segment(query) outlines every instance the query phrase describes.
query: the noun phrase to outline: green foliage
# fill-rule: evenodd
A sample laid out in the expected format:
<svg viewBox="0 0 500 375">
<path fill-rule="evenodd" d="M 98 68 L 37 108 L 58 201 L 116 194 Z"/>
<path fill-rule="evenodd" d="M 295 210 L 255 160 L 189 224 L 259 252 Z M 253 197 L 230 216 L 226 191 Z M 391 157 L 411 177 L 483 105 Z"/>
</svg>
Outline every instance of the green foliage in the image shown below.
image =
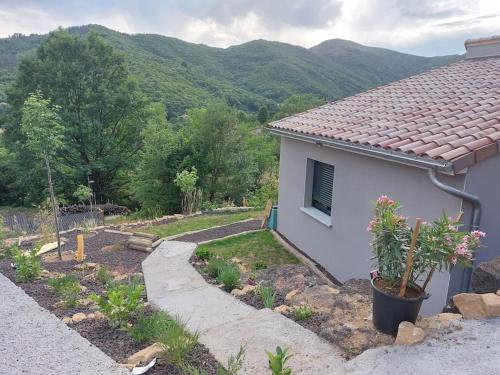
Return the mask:
<svg viewBox="0 0 500 375">
<path fill-rule="evenodd" d="M 191 167 L 191 171 L 185 170 L 177 173 L 174 182 L 183 194 L 192 193 L 195 189 L 196 183 L 198 179 L 198 175 L 196 167 Z"/>
<path fill-rule="evenodd" d="M 107 285 L 105 295 L 98 295 L 94 293 L 90 296 L 97 304 L 100 312 L 107 317 L 109 325 L 113 328 L 118 328 L 125 329 L 130 321 L 135 319 L 142 313 L 144 306 L 142 295 L 145 289 L 138 278 L 134 278 L 127 283 L 112 283 Z"/>
<path fill-rule="evenodd" d="M 166 331 L 170 325 L 177 323 L 170 317 L 170 315 L 163 311 L 157 311 L 150 315 L 144 315 L 140 316 L 132 327 L 128 331 L 129 336 L 131 337 L 136 344 L 140 344 L 153 341 L 157 338 L 160 333 Z"/>
<path fill-rule="evenodd" d="M 255 292 L 261 299 L 265 308 L 272 309 L 273 309 L 276 296 L 276 293 L 273 288 L 269 286 L 265 286 L 261 284 L 258 284 L 255 290 Z"/>
<path fill-rule="evenodd" d="M 10 249 L 10 254 L 14 263 L 15 268 L 16 280 L 18 282 L 23 283 L 32 281 L 37 278 L 40 274 L 42 270 L 42 266 L 38 258 L 37 253 L 39 249 L 38 247 L 33 248 L 28 254 L 23 253 L 18 247 L 14 247 Z"/>
<path fill-rule="evenodd" d="M 457 228 L 462 224 L 458 220 L 448 217 L 443 212 L 443 216 L 430 223 L 423 223 L 418 234 L 413 256 L 413 263 L 409 274 L 408 285 L 415 286 L 417 281 L 426 275 L 432 276 L 434 270 L 440 271 L 445 270 L 449 271 L 453 265 L 457 264 L 463 267 L 472 267 L 473 253 L 480 245 L 480 239 L 486 235 L 481 231 L 465 232 L 459 232 Z M 400 203 L 392 200 L 383 194 L 374 204 L 375 215 L 368 225 L 367 229 L 372 235 L 372 247 L 378 266 L 378 276 L 395 286 L 401 284 L 406 268 L 406 260 L 410 246 L 413 231 L 408 222 L 408 218 L 399 214 L 401 207 Z"/>
<path fill-rule="evenodd" d="M 213 277 L 217 278 L 226 264 L 225 260 L 223 258 L 217 257 L 211 257 L 208 263 L 207 268 L 207 273 L 212 277 Z"/>
<path fill-rule="evenodd" d="M 251 207 L 260 208 L 264 208 L 270 198 L 273 202 L 273 204 L 276 204 L 278 200 L 278 195 L 279 181 L 278 177 L 276 173 L 265 173 L 262 177 L 261 186 L 249 196 L 248 202 Z"/>
<path fill-rule="evenodd" d="M 170 324 L 158 333 L 156 339 L 162 346 L 164 350 L 160 356 L 164 358 L 168 362 L 180 368 L 186 368 L 188 355 L 192 352 L 198 343 L 199 333 L 190 334 L 186 328 L 186 324 L 178 319 L 177 319 L 171 324 Z"/>
<path fill-rule="evenodd" d="M 99 266 L 97 271 L 96 274 L 96 278 L 101 284 L 106 285 L 110 283 L 113 279 L 113 278 L 109 272 L 106 267 L 101 265 L 102 266 Z"/>
<path fill-rule="evenodd" d="M 234 265 L 229 263 L 225 263 L 218 271 L 217 282 L 224 285 L 223 287 L 228 293 L 238 286 L 240 279 L 241 273 L 238 267 Z"/>
<path fill-rule="evenodd" d="M 266 124 L 269 118 L 269 113 L 267 107 L 264 106 L 260 108 L 258 113 L 257 118 L 260 124 Z"/>
<path fill-rule="evenodd" d="M 294 315 L 295 319 L 299 321 L 308 319 L 309 318 L 312 316 L 312 311 L 310 307 L 306 305 L 302 305 L 294 309 Z"/>
<path fill-rule="evenodd" d="M 202 248 L 198 248 L 195 253 L 196 256 L 199 260 L 204 261 L 210 260 L 213 256 L 213 252 L 212 254 L 209 250 Z"/>
<path fill-rule="evenodd" d="M 282 349 L 279 345 L 276 349 L 276 354 L 271 353 L 266 351 L 269 361 L 269 368 L 272 372 L 273 375 L 292 375 L 292 369 L 286 366 L 286 362 L 293 356 L 288 354 L 288 348 Z"/>
<path fill-rule="evenodd" d="M 267 264 L 266 264 L 262 262 L 257 262 L 255 263 L 253 268 L 256 270 L 260 270 L 267 269 Z"/>
<path fill-rule="evenodd" d="M 82 202 L 90 201 L 93 195 L 92 189 L 90 187 L 83 185 L 78 185 L 77 189 L 73 192 L 73 197 L 77 199 L 78 201 L 84 203 Z"/>
<path fill-rule="evenodd" d="M 325 100 L 319 98 L 314 95 L 310 94 L 301 94 L 299 95 L 293 95 L 288 98 L 278 105 L 278 111 L 274 115 L 274 120 L 280 119 L 289 116 L 299 113 L 303 112 L 312 108 L 325 104 Z"/>
<path fill-rule="evenodd" d="M 59 295 L 64 303 L 65 308 L 72 308 L 76 306 L 77 302 L 81 289 L 79 283 L 74 275 L 66 275 L 61 277 L 49 280 L 48 285 Z"/>
</svg>

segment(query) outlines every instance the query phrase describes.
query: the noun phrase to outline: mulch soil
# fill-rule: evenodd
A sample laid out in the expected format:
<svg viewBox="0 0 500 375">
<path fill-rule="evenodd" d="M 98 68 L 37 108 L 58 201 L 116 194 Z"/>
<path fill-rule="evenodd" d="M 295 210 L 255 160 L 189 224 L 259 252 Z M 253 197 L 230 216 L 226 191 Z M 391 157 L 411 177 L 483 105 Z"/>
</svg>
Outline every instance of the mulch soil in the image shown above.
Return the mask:
<svg viewBox="0 0 500 375">
<path fill-rule="evenodd" d="M 125 273 L 129 275 L 136 274 L 141 275 L 141 263 L 149 254 L 126 249 L 110 251 L 101 251 L 104 246 L 126 242 L 127 236 L 101 231 L 85 235 L 85 262 L 102 264 L 111 272 Z M 118 363 L 124 363 L 129 356 L 151 344 L 152 343 L 136 344 L 125 332 L 110 328 L 105 319 L 88 319 L 77 323 L 68 324 L 69 326 L 100 349 Z M 80 312 L 87 314 L 95 311 L 91 306 L 79 306 L 69 309 L 54 306 L 60 299 L 47 285 L 47 278 L 41 278 L 29 283 L 16 283 L 14 270 L 9 259 L 4 258 L 0 260 L 0 272 L 20 287 L 40 305 L 50 311 L 59 318 L 68 317 Z M 103 285 L 94 278 L 95 269 L 74 270 L 77 263 L 72 257 L 62 261 L 53 261 L 56 255 L 52 252 L 41 257 L 44 268 L 51 272 L 70 273 L 76 276 L 80 285 L 85 287 L 79 298 L 87 298 L 93 292 L 100 294 L 104 289 Z M 218 362 L 203 345 L 199 344 L 190 356 L 188 361 L 192 366 L 205 370 L 210 375 L 215 375 Z M 182 374 L 181 370 L 169 364 L 158 363 L 155 367 L 148 371 L 148 374 L 167 374 L 178 375 Z M 63 253 L 68 254 L 68 250 L 76 250 L 76 235 L 69 236 Z M 146 314 L 150 314 L 153 310 L 147 307 Z M 22 247 L 27 248 L 27 244 Z"/>
<path fill-rule="evenodd" d="M 243 222 L 236 223 L 223 226 L 217 228 L 209 229 L 200 232 L 189 234 L 175 238 L 175 241 L 192 242 L 196 243 L 225 237 L 231 235 L 247 231 L 256 230 L 260 229 L 261 224 L 261 220 L 251 220 Z"/>
</svg>

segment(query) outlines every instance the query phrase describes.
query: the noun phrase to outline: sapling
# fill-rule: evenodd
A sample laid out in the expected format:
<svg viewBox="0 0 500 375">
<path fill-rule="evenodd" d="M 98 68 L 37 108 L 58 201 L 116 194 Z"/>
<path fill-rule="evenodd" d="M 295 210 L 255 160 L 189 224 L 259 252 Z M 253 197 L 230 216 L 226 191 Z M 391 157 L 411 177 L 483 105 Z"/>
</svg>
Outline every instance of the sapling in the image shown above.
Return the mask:
<svg viewBox="0 0 500 375">
<path fill-rule="evenodd" d="M 263 286 L 262 284 L 258 284 L 256 288 L 255 292 L 261 299 L 265 308 L 273 309 L 276 296 L 276 293 L 273 288 L 268 286 Z"/>
<path fill-rule="evenodd" d="M 266 351 L 268 358 L 269 369 L 271 370 L 273 375 L 292 375 L 292 369 L 286 366 L 286 362 L 293 356 L 288 354 L 288 348 L 282 349 L 279 345 L 276 349 L 276 354 L 271 353 Z"/>
<path fill-rule="evenodd" d="M 54 217 L 54 225 L 57 239 L 59 259 L 62 259 L 61 250 L 61 244 L 59 230 L 58 210 L 55 197 L 52 179 L 52 175 L 51 162 L 57 151 L 63 147 L 63 127 L 57 114 L 59 107 L 51 105 L 50 100 L 44 99 L 40 91 L 36 91 L 30 95 L 24 103 L 22 110 L 22 115 L 21 128 L 27 139 L 27 144 L 30 150 L 44 161 L 47 172 L 47 178 Z"/>
</svg>

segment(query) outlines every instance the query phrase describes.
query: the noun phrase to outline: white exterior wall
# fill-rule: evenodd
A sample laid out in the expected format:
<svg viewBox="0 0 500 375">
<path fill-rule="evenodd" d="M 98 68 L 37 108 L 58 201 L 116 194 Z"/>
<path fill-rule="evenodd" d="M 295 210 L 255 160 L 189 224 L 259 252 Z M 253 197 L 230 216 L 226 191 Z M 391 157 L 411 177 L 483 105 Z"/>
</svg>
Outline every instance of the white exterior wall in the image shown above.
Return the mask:
<svg viewBox="0 0 500 375">
<path fill-rule="evenodd" d="M 418 217 L 424 220 L 431 220 L 441 215 L 443 210 L 453 216 L 461 209 L 461 200 L 450 195 L 434 187 L 430 181 L 425 170 L 300 141 L 282 137 L 281 142 L 280 178 L 278 214 L 278 231 L 342 282 L 350 278 L 367 278 L 374 265 L 371 259 L 370 236 L 365 227 L 373 215 L 371 202 L 383 193 L 403 204 L 402 213 L 414 219 Z M 306 181 L 306 167 L 308 158 L 335 165 L 334 188 L 332 210 L 332 226 L 328 227 L 299 209 L 304 205 Z M 423 304 L 421 314 L 426 315 L 440 312 L 445 305 L 450 277 L 448 273 L 435 274 L 428 290 L 433 296 Z M 462 189 L 464 184 L 464 176 L 440 178 L 445 182 Z"/>
</svg>

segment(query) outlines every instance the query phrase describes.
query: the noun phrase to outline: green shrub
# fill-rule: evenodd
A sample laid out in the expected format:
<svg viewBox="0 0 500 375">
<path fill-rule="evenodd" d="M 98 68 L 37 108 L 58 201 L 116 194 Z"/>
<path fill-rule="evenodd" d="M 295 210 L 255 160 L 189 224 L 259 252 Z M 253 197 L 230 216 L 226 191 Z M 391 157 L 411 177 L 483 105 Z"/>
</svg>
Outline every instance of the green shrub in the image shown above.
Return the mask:
<svg viewBox="0 0 500 375">
<path fill-rule="evenodd" d="M 53 288 L 56 293 L 61 296 L 65 308 L 71 308 L 76 306 L 77 304 L 78 297 L 81 291 L 80 285 L 74 275 L 67 275 L 58 278 L 52 279 L 48 281 L 48 285 Z"/>
<path fill-rule="evenodd" d="M 207 267 L 207 272 L 210 276 L 214 277 L 218 277 L 220 272 L 226 265 L 226 261 L 223 259 L 219 257 L 212 257 L 209 261 Z"/>
<path fill-rule="evenodd" d="M 159 333 L 164 331 L 168 329 L 169 325 L 176 324 L 174 320 L 169 316 L 169 314 L 163 311 L 158 311 L 148 316 L 143 315 L 139 317 L 135 324 L 129 329 L 128 333 L 135 343 L 140 344 L 147 342 L 154 341 L 159 334 Z"/>
<path fill-rule="evenodd" d="M 206 261 L 212 258 L 213 257 L 213 253 L 208 250 L 209 249 L 198 248 L 195 253 L 196 257 L 200 260 L 202 261 Z"/>
<path fill-rule="evenodd" d="M 272 287 L 264 286 L 260 284 L 256 287 L 255 291 L 256 293 L 261 299 L 265 308 L 273 309 L 276 296 L 276 292 L 274 291 Z"/>
<path fill-rule="evenodd" d="M 254 269 L 257 270 L 267 269 L 267 265 L 264 263 L 260 262 L 256 262 L 254 265 Z"/>
<path fill-rule="evenodd" d="M 240 279 L 241 274 L 239 269 L 237 266 L 230 264 L 226 264 L 219 270 L 219 274 L 217 277 L 217 282 L 224 285 L 224 289 L 228 292 L 232 291 L 232 290 L 238 286 Z"/>
<path fill-rule="evenodd" d="M 33 248 L 28 254 L 23 253 L 18 247 L 11 249 L 10 254 L 15 266 L 16 280 L 18 282 L 28 282 L 33 280 L 39 276 L 42 270 L 42 266 L 37 256 L 38 247 Z"/>
<path fill-rule="evenodd" d="M 97 303 L 99 311 L 107 317 L 109 325 L 113 328 L 126 328 L 128 322 L 138 317 L 142 313 L 144 306 L 142 295 L 144 291 L 144 287 L 140 282 L 140 278 L 134 277 L 127 283 L 113 283 L 106 285 L 106 290 L 105 295 L 98 296 L 97 294 L 93 293 L 90 298 Z"/>
<path fill-rule="evenodd" d="M 294 316 L 296 320 L 305 320 L 311 317 L 312 315 L 312 311 L 310 307 L 306 305 L 301 305 L 294 310 Z"/>
<path fill-rule="evenodd" d="M 98 281 L 104 285 L 108 284 L 113 278 L 105 266 L 99 266 L 99 267 L 96 273 L 96 278 Z"/>
<path fill-rule="evenodd" d="M 156 340 L 161 344 L 164 349 L 160 356 L 170 363 L 180 368 L 187 368 L 187 357 L 193 351 L 197 344 L 199 335 L 199 333 L 191 334 L 187 331 L 185 323 L 176 319 L 174 322 L 158 333 Z"/>
<path fill-rule="evenodd" d="M 290 367 L 286 367 L 286 363 L 292 356 L 287 354 L 288 348 L 282 349 L 279 345 L 276 349 L 276 354 L 271 353 L 266 351 L 269 361 L 269 368 L 273 375 L 291 375 L 292 371 Z"/>
</svg>

